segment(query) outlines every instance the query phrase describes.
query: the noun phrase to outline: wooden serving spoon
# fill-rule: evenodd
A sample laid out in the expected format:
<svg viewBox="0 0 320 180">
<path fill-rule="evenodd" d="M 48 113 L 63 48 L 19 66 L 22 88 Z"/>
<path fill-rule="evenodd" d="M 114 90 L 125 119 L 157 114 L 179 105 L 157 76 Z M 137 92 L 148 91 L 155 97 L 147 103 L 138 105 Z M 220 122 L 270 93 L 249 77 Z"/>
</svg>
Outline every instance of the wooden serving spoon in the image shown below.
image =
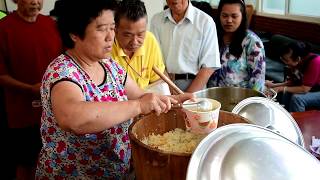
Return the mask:
<svg viewBox="0 0 320 180">
<path fill-rule="evenodd" d="M 203 99 L 198 101 L 185 104 L 182 104 L 177 107 L 191 108 L 195 108 L 199 110 L 206 111 L 211 110 L 212 108 L 212 103 L 205 99 Z M 153 68 L 152 68 L 155 73 L 160 76 L 160 78 L 166 82 L 171 88 L 179 94 L 184 94 L 184 92 L 178 87 L 166 76 L 157 68 L 154 65 Z"/>
<path fill-rule="evenodd" d="M 160 76 L 160 78 L 166 82 L 171 88 L 173 88 L 174 91 L 179 94 L 184 94 L 184 92 L 178 87 L 173 83 L 175 82 L 173 82 L 158 69 L 157 67 L 153 66 L 153 68 L 152 68 L 155 73 Z"/>
</svg>

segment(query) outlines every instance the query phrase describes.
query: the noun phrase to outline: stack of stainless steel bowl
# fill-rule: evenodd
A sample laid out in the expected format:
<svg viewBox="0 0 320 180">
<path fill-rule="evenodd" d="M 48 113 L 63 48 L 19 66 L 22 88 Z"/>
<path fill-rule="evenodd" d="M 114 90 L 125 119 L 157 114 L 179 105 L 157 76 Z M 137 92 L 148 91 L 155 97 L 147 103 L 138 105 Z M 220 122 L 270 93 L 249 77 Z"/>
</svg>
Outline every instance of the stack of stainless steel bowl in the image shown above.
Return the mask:
<svg viewBox="0 0 320 180">
<path fill-rule="evenodd" d="M 269 98 L 263 93 L 249 89 L 229 87 L 216 87 L 207 89 L 194 93 L 196 97 L 206 97 L 215 99 L 221 102 L 223 110 L 230 111 L 247 119 L 249 124 L 236 124 L 224 126 L 217 129 L 208 135 L 198 146 L 194 152 L 189 163 L 187 175 L 187 180 L 196 179 L 233 180 L 287 180 L 316 179 L 320 178 L 320 163 L 314 156 L 304 149 L 304 142 L 302 134 L 297 124 L 290 114 L 280 105 L 276 102 L 272 100 L 275 96 Z"/>
<path fill-rule="evenodd" d="M 271 129 L 287 138 L 300 146 L 304 147 L 304 140 L 300 129 L 295 121 L 288 111 L 287 111 L 278 103 L 266 98 L 258 97 L 251 97 L 243 100 L 235 106 L 232 112 L 248 119 L 249 123 L 257 125 Z"/>
<path fill-rule="evenodd" d="M 204 139 L 203 139 L 194 152 L 189 163 L 187 174 L 187 180 L 248 180 L 291 180 L 314 179 L 320 178 L 320 162 L 307 151 L 305 149 L 273 131 L 263 127 L 249 124 L 234 124 L 221 127 L 212 132 Z"/>
</svg>

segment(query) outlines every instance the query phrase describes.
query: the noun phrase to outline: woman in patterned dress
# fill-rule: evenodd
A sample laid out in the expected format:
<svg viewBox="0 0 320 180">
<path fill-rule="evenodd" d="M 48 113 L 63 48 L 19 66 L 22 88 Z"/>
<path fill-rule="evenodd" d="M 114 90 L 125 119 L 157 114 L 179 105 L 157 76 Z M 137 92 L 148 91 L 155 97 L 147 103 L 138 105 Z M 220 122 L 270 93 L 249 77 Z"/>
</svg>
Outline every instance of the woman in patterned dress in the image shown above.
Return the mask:
<svg viewBox="0 0 320 180">
<path fill-rule="evenodd" d="M 41 133 L 43 145 L 39 158 L 36 174 L 36 179 L 125 179 L 129 173 L 131 152 L 128 132 L 128 128 L 131 122 L 131 118 L 141 114 L 149 113 L 153 111 L 158 114 L 167 112 L 171 108 L 171 104 L 176 104 L 192 97 L 191 93 L 177 96 L 166 96 L 144 93 L 126 73 L 123 68 L 113 61 L 109 56 L 114 39 L 114 3 L 110 0 L 60 0 L 61 5 L 57 15 L 57 23 L 66 51 L 50 63 L 43 77 L 41 89 L 41 95 L 43 110 L 41 121 Z"/>
<path fill-rule="evenodd" d="M 208 87 L 221 86 L 227 86 L 249 88 L 263 92 L 265 80 L 265 53 L 263 44 L 259 37 L 251 31 L 247 29 L 247 24 L 246 7 L 243 0 L 220 0 L 218 8 L 218 17 L 216 20 L 217 29 L 220 53 L 221 68 L 215 71 L 208 83 Z"/>
<path fill-rule="evenodd" d="M 279 83 L 274 83 L 271 81 L 266 81 L 266 86 L 274 89 L 278 93 L 277 97 L 277 101 L 281 104 L 290 112 L 302 112 L 307 110 L 305 109 L 320 109 L 320 56 L 311 52 L 311 48 L 309 44 L 300 41 L 296 41 L 290 43 L 283 48 L 280 52 L 283 63 L 287 65 L 286 81 Z"/>
</svg>

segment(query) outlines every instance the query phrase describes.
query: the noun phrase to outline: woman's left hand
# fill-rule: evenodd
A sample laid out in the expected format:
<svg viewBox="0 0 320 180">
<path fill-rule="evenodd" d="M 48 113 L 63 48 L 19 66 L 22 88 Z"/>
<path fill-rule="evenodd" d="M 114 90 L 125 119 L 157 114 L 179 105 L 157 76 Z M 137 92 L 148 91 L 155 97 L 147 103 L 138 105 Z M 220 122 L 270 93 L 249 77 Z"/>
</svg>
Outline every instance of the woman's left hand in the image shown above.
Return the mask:
<svg viewBox="0 0 320 180">
<path fill-rule="evenodd" d="M 187 100 L 195 98 L 193 97 L 195 96 L 191 93 L 183 93 L 185 94 L 173 95 L 169 96 L 159 95 L 160 100 L 166 104 L 166 107 L 165 107 L 163 112 L 167 113 L 172 107 L 171 104 L 177 104 L 182 103 Z"/>
</svg>

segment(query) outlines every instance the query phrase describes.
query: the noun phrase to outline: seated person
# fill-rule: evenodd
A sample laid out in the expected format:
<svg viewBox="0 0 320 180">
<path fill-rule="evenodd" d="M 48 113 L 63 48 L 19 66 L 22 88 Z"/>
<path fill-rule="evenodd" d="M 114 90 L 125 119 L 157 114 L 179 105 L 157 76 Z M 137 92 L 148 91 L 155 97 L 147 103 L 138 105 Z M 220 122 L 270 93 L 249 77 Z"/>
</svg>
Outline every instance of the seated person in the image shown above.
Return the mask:
<svg viewBox="0 0 320 180">
<path fill-rule="evenodd" d="M 115 14 L 115 20 L 116 28 L 115 35 L 116 39 L 113 45 L 112 50 L 112 56 L 127 72 L 134 81 L 138 84 L 140 88 L 145 89 L 150 84 L 156 82 L 161 78 L 152 70 L 153 65 L 163 72 L 165 70 L 165 66 L 163 60 L 160 48 L 156 39 L 152 33 L 147 30 L 147 14 L 145 6 L 143 2 L 139 0 L 124 0 L 119 3 L 118 9 Z"/>
<path fill-rule="evenodd" d="M 209 15 L 192 5 L 189 0 L 166 0 L 167 4 L 169 8 L 153 16 L 150 28 L 159 42 L 165 62 L 167 71 L 170 75 L 174 82 L 182 91 L 191 92 L 199 91 L 206 87 L 208 80 L 214 71 L 216 69 L 220 67 L 218 44 L 217 35 L 214 21 Z"/>
<path fill-rule="evenodd" d="M 310 53 L 310 46 L 302 42 L 297 41 L 289 44 L 283 51 L 281 54 L 281 58 L 283 62 L 287 65 L 291 73 L 286 81 L 282 83 L 273 83 L 270 81 L 266 81 L 266 86 L 274 89 L 278 94 L 277 98 L 280 103 L 285 105 L 286 109 L 291 112 L 304 111 L 307 107 L 311 107 L 315 108 L 320 109 L 320 56 L 312 53 Z"/>
<path fill-rule="evenodd" d="M 247 23 L 246 6 L 242 0 L 221 0 L 218 7 L 218 17 L 216 21 L 221 58 L 221 68 L 215 71 L 213 75 L 209 78 L 208 87 L 213 87 L 218 86 L 222 87 L 227 86 L 250 88 L 259 91 L 263 91 L 265 80 L 265 53 L 262 41 L 260 39 L 257 35 L 247 29 Z"/>
</svg>

